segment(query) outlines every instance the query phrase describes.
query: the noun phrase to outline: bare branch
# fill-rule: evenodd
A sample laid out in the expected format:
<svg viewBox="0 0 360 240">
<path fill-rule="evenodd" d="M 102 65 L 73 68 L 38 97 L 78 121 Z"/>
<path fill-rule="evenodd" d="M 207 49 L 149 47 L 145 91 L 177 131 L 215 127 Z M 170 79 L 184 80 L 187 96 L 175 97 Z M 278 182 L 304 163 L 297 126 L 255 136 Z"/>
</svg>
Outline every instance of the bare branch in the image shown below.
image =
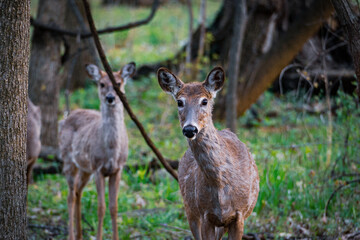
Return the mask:
<svg viewBox="0 0 360 240">
<path fill-rule="evenodd" d="M 97 31 L 97 34 L 101 34 L 110 33 L 118 31 L 122 31 L 141 26 L 146 24 L 150 22 L 153 18 L 154 17 L 159 5 L 159 0 L 154 0 L 151 11 L 148 17 L 142 20 L 141 20 L 123 25 L 119 26 L 105 28 Z M 92 33 L 90 32 L 76 32 L 67 30 L 52 26 L 47 25 L 40 22 L 39 22 L 32 17 L 31 16 L 30 21 L 31 25 L 35 27 L 45 31 L 49 31 L 57 34 L 70 36 L 73 37 L 79 37 L 83 39 L 92 37 Z"/>
</svg>

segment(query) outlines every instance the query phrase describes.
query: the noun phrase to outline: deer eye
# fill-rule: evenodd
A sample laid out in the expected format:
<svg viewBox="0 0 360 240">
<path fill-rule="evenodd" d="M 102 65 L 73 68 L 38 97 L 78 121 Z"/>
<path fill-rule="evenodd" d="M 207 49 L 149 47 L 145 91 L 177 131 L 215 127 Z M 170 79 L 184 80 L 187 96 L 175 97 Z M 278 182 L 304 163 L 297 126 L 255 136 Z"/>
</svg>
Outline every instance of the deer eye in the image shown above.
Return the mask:
<svg viewBox="0 0 360 240">
<path fill-rule="evenodd" d="M 121 87 L 121 83 L 119 82 L 115 84 L 120 88 Z"/>
<path fill-rule="evenodd" d="M 104 83 L 100 83 L 100 87 L 103 88 L 105 87 L 105 84 Z"/>
<path fill-rule="evenodd" d="M 201 103 L 202 106 L 206 106 L 208 102 L 208 100 L 207 99 L 203 99 Z"/>
<path fill-rule="evenodd" d="M 177 100 L 178 107 L 184 107 L 184 102 L 181 100 Z"/>
</svg>

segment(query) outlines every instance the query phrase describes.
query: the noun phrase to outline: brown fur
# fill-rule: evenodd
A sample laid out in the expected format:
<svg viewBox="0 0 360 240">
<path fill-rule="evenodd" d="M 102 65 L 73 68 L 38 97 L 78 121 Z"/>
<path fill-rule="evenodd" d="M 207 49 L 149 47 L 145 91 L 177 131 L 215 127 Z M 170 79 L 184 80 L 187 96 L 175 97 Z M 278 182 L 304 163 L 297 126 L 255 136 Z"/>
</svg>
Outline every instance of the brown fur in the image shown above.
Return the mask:
<svg viewBox="0 0 360 240">
<path fill-rule="evenodd" d="M 41 113 L 40 108 L 34 105 L 28 97 L 28 103 L 27 126 L 27 152 L 26 150 L 27 156 L 27 186 L 32 180 L 32 169 L 40 153 L 41 149 L 40 132 L 41 134 Z"/>
<path fill-rule="evenodd" d="M 185 84 L 168 70 L 161 68 L 158 72 L 159 82 L 163 90 L 173 95 L 175 99 L 185 101 L 185 106 L 179 109 L 179 118 L 182 127 L 190 122 L 197 126 L 199 131 L 195 139 L 188 139 L 189 148 L 180 162 L 179 169 L 179 183 L 189 224 L 195 239 L 220 239 L 227 230 L 230 240 L 241 239 L 243 234 L 244 221 L 252 212 L 257 200 L 259 189 L 259 178 L 256 164 L 244 143 L 239 140 L 236 135 L 229 130 L 216 131 L 212 121 L 213 96 L 222 88 L 224 81 L 224 71 L 220 68 L 216 68 L 211 71 L 205 82 Z M 202 106 L 201 101 L 205 98 L 209 101 L 206 106 Z M 177 90 L 173 85 L 182 86 Z"/>
<path fill-rule="evenodd" d="M 111 82 L 106 74 L 92 64 L 88 70 L 88 74 L 96 80 L 98 84 L 98 91 L 101 104 L 101 112 L 91 110 L 79 109 L 74 111 L 64 120 L 60 121 L 60 150 L 64 165 L 63 171 L 67 179 L 69 187 L 68 203 L 69 217 L 69 239 L 74 239 L 74 217 L 76 224 L 76 239 L 82 239 L 81 222 L 81 199 L 82 191 L 89 180 L 91 175 L 94 174 L 95 178 L 98 196 L 98 226 L 97 239 L 102 239 L 102 226 L 105 213 L 105 177 L 109 177 L 109 205 L 112 221 L 113 239 L 118 239 L 117 222 L 117 203 L 119 184 L 121 177 L 122 169 L 126 161 L 128 153 L 128 138 L 124 121 L 123 105 L 120 100 L 116 95 Z M 114 74 L 121 90 L 124 92 L 125 78 L 130 77 L 135 73 L 135 65 L 130 66 L 131 71 L 124 75 L 122 71 L 130 65 L 128 63 L 121 71 Z M 106 96 L 116 96 L 114 104 L 108 104 Z"/>
</svg>

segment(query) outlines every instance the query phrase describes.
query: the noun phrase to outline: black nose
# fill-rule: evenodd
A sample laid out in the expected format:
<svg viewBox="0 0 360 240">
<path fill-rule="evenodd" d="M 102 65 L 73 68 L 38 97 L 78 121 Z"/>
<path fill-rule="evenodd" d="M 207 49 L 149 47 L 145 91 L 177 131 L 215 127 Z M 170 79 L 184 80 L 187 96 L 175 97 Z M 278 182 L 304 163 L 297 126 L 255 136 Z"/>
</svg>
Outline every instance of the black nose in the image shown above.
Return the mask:
<svg viewBox="0 0 360 240">
<path fill-rule="evenodd" d="M 111 95 L 107 95 L 106 97 L 106 101 L 111 104 L 112 103 L 115 101 L 115 96 Z"/>
<path fill-rule="evenodd" d="M 190 125 L 186 126 L 183 129 L 183 135 L 187 137 L 188 138 L 192 138 L 198 133 L 198 129 L 194 126 Z"/>
</svg>

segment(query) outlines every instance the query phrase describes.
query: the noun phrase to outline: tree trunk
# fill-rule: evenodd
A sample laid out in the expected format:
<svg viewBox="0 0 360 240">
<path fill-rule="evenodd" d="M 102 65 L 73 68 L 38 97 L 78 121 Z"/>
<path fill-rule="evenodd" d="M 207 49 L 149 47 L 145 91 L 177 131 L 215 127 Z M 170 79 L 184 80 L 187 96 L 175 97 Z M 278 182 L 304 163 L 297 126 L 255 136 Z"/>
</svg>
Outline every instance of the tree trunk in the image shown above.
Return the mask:
<svg viewBox="0 0 360 240">
<path fill-rule="evenodd" d="M 241 82 L 238 88 L 238 102 L 237 111 L 238 115 L 242 115 L 274 81 L 279 75 L 283 68 L 299 53 L 306 41 L 316 33 L 322 25 L 325 20 L 330 17 L 331 13 L 334 11 L 330 1 L 326 0 L 313 0 L 307 11 L 302 12 L 290 26 L 289 24 L 289 30 L 281 34 L 277 40 L 268 51 L 259 59 L 257 61 L 250 74 L 246 77 L 247 81 Z"/>
<path fill-rule="evenodd" d="M 93 40 L 89 38 L 81 40 L 77 38 L 70 37 L 66 37 L 67 49 L 67 53 L 68 59 L 66 59 L 65 69 L 64 73 L 65 73 L 63 85 L 66 88 L 72 90 L 85 87 L 85 81 L 87 77 L 84 66 L 89 63 L 100 64 L 99 59 L 98 61 L 97 56 L 93 42 Z M 67 0 L 66 13 L 65 23 L 64 24 L 66 29 L 73 31 L 84 32 L 89 32 L 90 30 L 86 21 L 85 13 L 83 5 L 81 0 Z"/>
<path fill-rule="evenodd" d="M 357 77 L 358 83 L 357 89 L 358 101 L 360 104 L 360 25 L 359 16 L 356 16 L 347 0 L 331 0 L 338 16 L 340 23 L 345 30 L 349 48 L 350 48 L 350 53 L 352 56 L 355 68 L 355 72 Z"/>
<path fill-rule="evenodd" d="M 33 35 L 31 53 L 29 75 L 29 92 L 30 98 L 34 103 L 40 107 L 41 111 L 42 121 L 41 140 L 43 145 L 52 146 L 57 146 L 57 131 L 58 109 L 59 93 L 60 77 L 59 72 L 61 65 L 61 47 L 62 41 L 61 36 L 46 32 L 36 28 Z M 61 26 L 63 25 L 65 14 L 65 7 L 66 1 L 48 0 L 40 0 L 38 9 L 37 20 L 45 24 Z"/>
<path fill-rule="evenodd" d="M 245 30 L 247 23 L 247 9 L 246 0 L 240 0 L 236 5 L 235 16 L 235 20 L 233 33 L 230 49 L 229 55 L 228 74 L 228 81 L 226 97 L 226 126 L 236 133 L 236 123 L 237 115 L 236 111 L 237 103 L 237 96 L 236 92 L 240 66 L 241 58 L 242 47 L 243 43 Z"/>
<path fill-rule="evenodd" d="M 29 60 L 30 16 L 30 1 L 18 0 L 9 1 L 1 0 L 0 5 L 0 83 L 0 192 L 0 239 L 15 240 L 22 239 L 26 239 L 26 226 L 27 222 L 26 213 L 26 168 L 27 164 L 26 160 L 27 98 L 27 88 Z"/>
</svg>

